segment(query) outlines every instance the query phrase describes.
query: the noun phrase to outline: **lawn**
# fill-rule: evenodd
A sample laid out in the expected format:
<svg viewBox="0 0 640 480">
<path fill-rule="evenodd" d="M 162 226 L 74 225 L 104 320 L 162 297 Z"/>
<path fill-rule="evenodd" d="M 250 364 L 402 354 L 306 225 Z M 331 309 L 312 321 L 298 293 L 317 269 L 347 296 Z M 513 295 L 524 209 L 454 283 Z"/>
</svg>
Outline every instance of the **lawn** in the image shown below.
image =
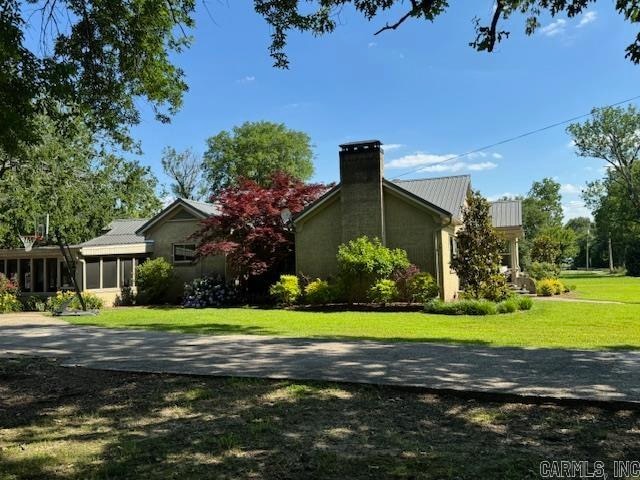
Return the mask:
<svg viewBox="0 0 640 480">
<path fill-rule="evenodd" d="M 569 302 L 535 301 L 532 311 L 482 317 L 430 315 L 419 313 L 334 312 L 328 313 L 240 308 L 194 310 L 177 308 L 121 308 L 105 310 L 96 317 L 69 317 L 69 321 L 76 324 L 88 324 L 119 328 L 137 328 L 178 332 L 217 335 L 240 334 L 356 340 L 361 339 L 377 340 L 470 343 L 492 346 L 537 347 L 584 349 L 625 348 L 640 348 L 640 305 L 624 304 L 600 304 Z"/>
<path fill-rule="evenodd" d="M 613 460 L 636 460 L 640 438 L 640 413 L 636 411 L 613 411 L 594 408 L 481 402 L 383 387 L 226 378 L 197 378 L 168 375 L 148 375 L 58 367 L 53 361 L 21 359 L 0 359 L 0 480 L 126 479 L 318 479 L 489 479 L 522 480 L 539 478 L 539 463 L 544 460 L 575 459 L 590 461 L 604 460 L 608 474 L 613 474 Z"/>
<path fill-rule="evenodd" d="M 603 300 L 631 303 L 640 303 L 640 278 L 606 274 L 600 271 L 588 272 L 572 272 L 564 272 L 561 276 L 562 281 L 567 285 L 575 285 L 576 289 L 571 295 L 580 299 Z"/>
</svg>

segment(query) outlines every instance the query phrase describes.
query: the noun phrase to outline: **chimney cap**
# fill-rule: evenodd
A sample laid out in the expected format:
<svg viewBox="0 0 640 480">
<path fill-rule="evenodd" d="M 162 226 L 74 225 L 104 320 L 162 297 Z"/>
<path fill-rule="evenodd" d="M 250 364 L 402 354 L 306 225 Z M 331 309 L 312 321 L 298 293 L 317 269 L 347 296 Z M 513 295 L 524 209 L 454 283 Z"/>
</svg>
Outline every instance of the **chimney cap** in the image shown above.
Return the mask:
<svg viewBox="0 0 640 480">
<path fill-rule="evenodd" d="M 382 142 L 378 140 L 367 140 L 363 141 L 358 141 L 341 144 L 339 146 L 342 152 L 347 152 L 353 151 L 372 150 L 379 150 L 382 144 Z"/>
</svg>

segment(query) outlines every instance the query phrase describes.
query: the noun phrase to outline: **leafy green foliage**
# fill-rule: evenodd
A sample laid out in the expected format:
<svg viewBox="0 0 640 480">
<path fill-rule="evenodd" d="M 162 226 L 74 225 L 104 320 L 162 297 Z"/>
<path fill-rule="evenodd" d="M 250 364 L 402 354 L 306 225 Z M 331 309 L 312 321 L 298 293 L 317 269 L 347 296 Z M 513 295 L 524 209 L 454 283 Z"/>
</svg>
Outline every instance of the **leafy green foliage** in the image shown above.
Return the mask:
<svg viewBox="0 0 640 480">
<path fill-rule="evenodd" d="M 59 228 L 69 243 L 80 243 L 98 235 L 109 222 L 116 218 L 145 218 L 160 210 L 161 203 L 156 194 L 157 180 L 151 173 L 150 168 L 105 152 L 96 148 L 93 135 L 78 117 L 70 131 L 59 131 L 54 123 L 46 117 L 40 116 L 36 120 L 43 143 L 28 148 L 24 156 L 29 160 L 19 168 L 6 172 L 0 184 L 0 246 L 7 248 L 21 246 L 17 233 L 33 233 L 37 216 L 49 214 L 52 228 Z"/>
<path fill-rule="evenodd" d="M 378 238 L 370 240 L 367 236 L 363 236 L 339 246 L 337 256 L 338 267 L 343 284 L 348 287 L 347 296 L 349 301 L 366 301 L 368 290 L 379 280 L 390 277 L 394 271 L 405 269 L 410 265 L 406 251 L 399 249 L 391 249 L 383 245 Z"/>
<path fill-rule="evenodd" d="M 39 113 L 65 105 L 58 113 L 58 118 L 79 112 L 93 131 L 102 131 L 126 148 L 132 147 L 128 126 L 138 123 L 140 118 L 135 99 L 143 97 L 150 103 L 159 120 L 165 121 L 181 106 L 183 93 L 187 88 L 182 70 L 171 62 L 170 55 L 190 45 L 191 39 L 185 32 L 194 26 L 192 15 L 195 4 L 193 0 L 148 0 L 133 2 L 122 0 L 64 0 L 43 3 L 8 0 L 3 3 L 0 12 L 0 41 L 3 47 L 0 56 L 0 66 L 3 73 L 0 83 L 0 150 L 13 157 L 26 145 L 35 145 L 39 139 L 33 122 Z M 33 39 L 34 31 L 39 33 L 38 39 Z M 26 4 L 34 4 L 33 8 L 27 8 Z"/>
<path fill-rule="evenodd" d="M 8 293 L 16 296 L 19 292 L 19 287 L 17 283 L 7 278 L 4 274 L 0 273 L 0 294 Z"/>
<path fill-rule="evenodd" d="M 380 279 L 369 289 L 368 295 L 370 300 L 375 303 L 386 304 L 391 302 L 398 297 L 398 291 L 395 281 L 388 279 Z"/>
<path fill-rule="evenodd" d="M 82 307 L 75 292 L 71 291 L 59 291 L 55 295 L 48 298 L 46 304 L 48 311 L 55 312 L 62 310 L 64 304 L 69 301 L 68 308 L 72 310 L 81 310 Z M 82 292 L 82 297 L 85 303 L 87 310 L 99 310 L 104 308 L 104 301 L 94 294 L 87 292 Z"/>
<path fill-rule="evenodd" d="M 533 301 L 530 297 L 522 296 L 517 296 L 516 299 L 518 306 L 518 310 L 530 310 L 533 306 Z"/>
<path fill-rule="evenodd" d="M 565 286 L 561 281 L 556 278 L 552 278 L 548 279 L 543 279 L 535 283 L 538 296 L 546 296 L 559 295 L 565 291 Z"/>
<path fill-rule="evenodd" d="M 497 304 L 496 307 L 497 313 L 503 314 L 506 313 L 511 313 L 515 312 L 519 309 L 519 305 L 518 301 L 514 298 L 510 298 Z"/>
<path fill-rule="evenodd" d="M 174 196 L 181 198 L 196 200 L 200 199 L 204 193 L 204 185 L 201 178 L 202 168 L 202 162 L 198 155 L 191 149 L 187 149 L 181 152 L 171 147 L 165 147 L 162 152 L 161 164 L 165 173 L 172 179 L 171 190 Z"/>
<path fill-rule="evenodd" d="M 415 19 L 432 22 L 448 10 L 449 4 L 446 0 L 414 0 L 409 3 L 398 0 L 327 0 L 320 2 L 312 2 L 313 7 L 307 2 L 299 2 L 284 0 L 255 0 L 255 8 L 273 30 L 270 52 L 276 66 L 287 68 L 289 63 L 285 50 L 289 31 L 297 31 L 308 32 L 316 36 L 332 33 L 338 25 L 339 11 L 350 3 L 365 19 L 370 21 L 380 15 L 386 15 L 390 10 L 396 12 L 397 17 L 380 28 L 376 34 L 397 29 L 406 21 Z M 511 17 L 519 14 L 524 17 L 524 30 L 527 35 L 533 35 L 540 25 L 539 17 L 549 14 L 556 16 L 564 13 L 569 17 L 575 17 L 583 13 L 592 1 L 583 0 L 570 2 L 563 0 L 505 0 L 497 2 L 488 22 L 484 24 L 479 19 L 485 16 L 485 11 L 479 11 L 474 19 L 476 36 L 469 42 L 470 46 L 478 51 L 492 52 L 497 43 L 509 37 L 510 32 L 500 29 L 500 22 L 510 22 Z M 632 23 L 638 23 L 637 3 L 631 0 L 621 0 L 616 3 L 616 10 L 627 20 Z M 635 63 L 640 63 L 640 34 L 633 43 L 626 48 L 626 56 Z"/>
<path fill-rule="evenodd" d="M 0 314 L 4 313 L 8 313 L 21 311 L 22 305 L 15 294 L 6 292 L 4 293 L 0 293 Z"/>
<path fill-rule="evenodd" d="M 315 279 L 307 284 L 304 289 L 304 297 L 306 302 L 313 305 L 323 305 L 334 301 L 334 287 L 330 285 L 328 281 L 319 279 Z"/>
<path fill-rule="evenodd" d="M 499 289 L 501 285 L 495 284 L 498 279 L 501 244 L 501 239 L 492 226 L 489 210 L 490 206 L 487 200 L 482 197 L 478 192 L 472 192 L 464 209 L 465 226 L 457 235 L 458 255 L 454 257 L 451 263 L 451 268 L 455 270 L 460 280 L 460 284 L 466 295 L 472 298 L 482 298 L 483 292 L 490 292 L 495 289 Z"/>
<path fill-rule="evenodd" d="M 234 128 L 231 132 L 223 131 L 207 140 L 208 148 L 204 155 L 203 164 L 205 179 L 212 195 L 216 195 L 223 190 L 237 185 L 240 179 L 249 180 L 262 187 L 269 187 L 275 173 L 284 173 L 296 180 L 308 180 L 313 174 L 312 152 L 310 138 L 306 133 L 289 129 L 283 124 L 262 121 L 260 122 L 247 122 Z"/>
<path fill-rule="evenodd" d="M 300 287 L 299 278 L 294 275 L 281 275 L 279 280 L 270 287 L 269 291 L 270 295 L 276 299 L 279 304 L 287 305 L 291 305 L 295 303 L 301 295 L 302 292 Z"/>
<path fill-rule="evenodd" d="M 640 277 L 640 240 L 636 240 L 636 241 L 630 244 L 627 250 L 626 257 L 626 263 L 627 275 L 635 277 Z"/>
<path fill-rule="evenodd" d="M 39 295 L 31 295 L 27 296 L 24 296 L 20 298 L 22 305 L 22 310 L 32 312 L 44 312 L 47 308 L 47 298 Z"/>
<path fill-rule="evenodd" d="M 418 303 L 425 303 L 435 298 L 439 295 L 439 287 L 432 275 L 426 272 L 419 272 L 408 281 L 408 289 L 410 301 Z"/>
<path fill-rule="evenodd" d="M 138 303 L 147 304 L 158 304 L 165 303 L 166 295 L 172 285 L 174 278 L 173 266 L 163 257 L 159 257 L 154 259 L 148 260 L 136 267 L 136 282 L 138 289 Z"/>
<path fill-rule="evenodd" d="M 496 303 L 482 299 L 468 299 L 451 302 L 445 302 L 441 300 L 433 300 L 425 305 L 425 312 L 429 313 L 447 315 L 476 315 L 480 316 L 487 315 L 493 315 L 497 313 Z"/>
<path fill-rule="evenodd" d="M 540 280 L 548 278 L 553 279 L 557 278 L 560 274 L 560 267 L 554 263 L 544 262 L 533 262 L 528 269 L 528 273 L 530 277 L 536 280 Z"/>
</svg>

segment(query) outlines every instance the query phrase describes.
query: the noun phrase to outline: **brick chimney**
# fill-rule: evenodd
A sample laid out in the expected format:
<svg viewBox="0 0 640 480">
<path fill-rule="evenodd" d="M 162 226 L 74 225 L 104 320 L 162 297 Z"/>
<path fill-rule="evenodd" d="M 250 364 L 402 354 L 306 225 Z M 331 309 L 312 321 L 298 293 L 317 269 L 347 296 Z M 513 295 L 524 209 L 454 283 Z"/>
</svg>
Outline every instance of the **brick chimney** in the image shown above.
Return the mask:
<svg viewBox="0 0 640 480">
<path fill-rule="evenodd" d="M 340 145 L 340 166 L 342 221 L 342 237 L 343 243 L 366 234 L 370 238 L 376 237 L 385 243 L 383 198 L 382 187 L 384 156 L 380 140 L 370 140 L 344 144 Z"/>
</svg>

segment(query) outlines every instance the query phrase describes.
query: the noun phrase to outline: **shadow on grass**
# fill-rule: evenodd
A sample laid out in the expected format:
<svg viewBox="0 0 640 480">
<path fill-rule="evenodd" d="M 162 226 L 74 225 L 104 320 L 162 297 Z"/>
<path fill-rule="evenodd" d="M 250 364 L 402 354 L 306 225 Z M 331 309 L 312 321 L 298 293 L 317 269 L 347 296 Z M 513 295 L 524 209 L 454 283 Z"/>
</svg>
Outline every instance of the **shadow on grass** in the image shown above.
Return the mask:
<svg viewBox="0 0 640 480">
<path fill-rule="evenodd" d="M 240 479 L 244 478 L 285 479 L 310 478 L 334 479 L 395 478 L 494 478 L 517 480 L 537 478 L 539 462 L 553 457 L 586 459 L 631 458 L 638 452 L 634 429 L 640 419 L 640 413 L 631 411 L 614 412 L 598 409 L 494 403 L 415 393 L 387 387 L 340 385 L 312 382 L 271 381 L 250 379 L 199 379 L 166 375 L 147 375 L 60 368 L 46 361 L 19 361 L 9 364 L 4 359 L 0 364 L 5 374 L 0 413 L 4 447 L 0 451 L 0 471 L 10 479 L 98 479 L 121 478 Z"/>
</svg>

